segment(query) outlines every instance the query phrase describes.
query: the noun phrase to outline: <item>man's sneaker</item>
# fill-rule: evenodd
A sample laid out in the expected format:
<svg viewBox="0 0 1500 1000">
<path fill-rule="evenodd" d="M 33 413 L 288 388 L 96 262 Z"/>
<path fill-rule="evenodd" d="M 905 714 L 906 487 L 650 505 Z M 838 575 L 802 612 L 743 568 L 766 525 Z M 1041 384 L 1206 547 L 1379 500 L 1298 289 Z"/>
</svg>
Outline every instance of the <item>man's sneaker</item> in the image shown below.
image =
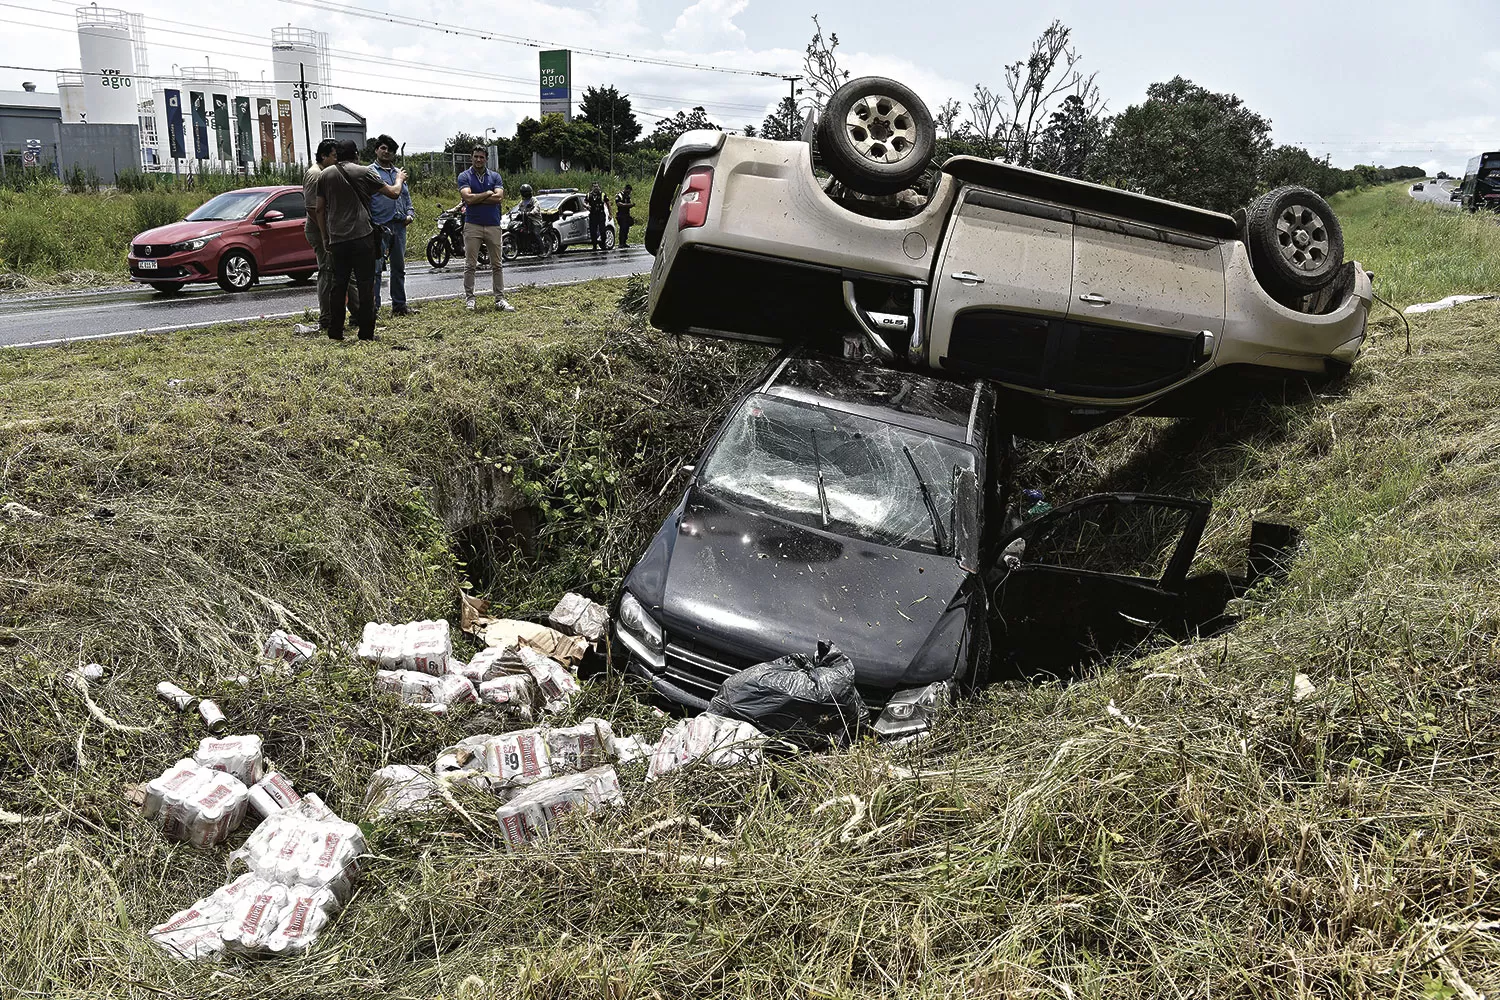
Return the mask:
<svg viewBox="0 0 1500 1000">
<path fill-rule="evenodd" d="M 495 302 L 496 311 L 509 312 L 516 312 L 515 307 L 509 303 L 505 298 L 497 298 Z"/>
<path fill-rule="evenodd" d="M 319 327 L 314 325 L 299 323 L 294 325 L 294 333 L 300 335 L 311 334 L 319 332 Z"/>
<path fill-rule="evenodd" d="M 392 316 L 406 316 L 411 314 L 414 310 L 406 305 L 392 306 Z"/>
<path fill-rule="evenodd" d="M 476 307 L 476 301 L 474 297 L 471 296 L 466 298 L 465 305 L 466 310 L 471 311 L 475 311 Z"/>
</svg>

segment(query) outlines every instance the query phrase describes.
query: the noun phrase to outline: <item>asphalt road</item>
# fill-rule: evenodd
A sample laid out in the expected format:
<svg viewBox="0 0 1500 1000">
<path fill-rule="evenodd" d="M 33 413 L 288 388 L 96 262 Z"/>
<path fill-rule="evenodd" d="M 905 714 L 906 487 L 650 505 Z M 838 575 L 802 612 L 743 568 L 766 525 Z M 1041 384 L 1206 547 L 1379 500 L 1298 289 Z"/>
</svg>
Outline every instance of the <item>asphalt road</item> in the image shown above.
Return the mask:
<svg viewBox="0 0 1500 1000">
<path fill-rule="evenodd" d="M 317 307 L 315 285 L 293 286 L 285 278 L 269 278 L 245 293 L 233 294 L 222 291 L 215 284 L 193 285 L 171 298 L 140 285 L 57 294 L 23 295 L 0 299 L 0 347 L 45 346 L 74 341 L 168 331 L 240 320 L 299 316 L 307 309 Z M 577 248 L 543 260 L 522 258 L 505 266 L 506 287 L 576 283 L 585 280 L 649 272 L 652 259 L 639 245 L 602 253 Z M 406 287 L 409 301 L 462 297 L 463 263 L 459 262 L 437 271 L 423 261 L 407 263 Z M 479 297 L 487 296 L 491 281 L 487 268 L 476 275 L 476 292 Z"/>
<path fill-rule="evenodd" d="M 1450 201 L 1450 194 L 1457 185 L 1458 181 L 1448 180 L 1441 181 L 1429 181 L 1425 183 L 1424 189 L 1420 191 L 1409 189 L 1410 196 L 1417 200 L 1430 202 L 1455 209 L 1459 208 L 1459 202 Z"/>
</svg>

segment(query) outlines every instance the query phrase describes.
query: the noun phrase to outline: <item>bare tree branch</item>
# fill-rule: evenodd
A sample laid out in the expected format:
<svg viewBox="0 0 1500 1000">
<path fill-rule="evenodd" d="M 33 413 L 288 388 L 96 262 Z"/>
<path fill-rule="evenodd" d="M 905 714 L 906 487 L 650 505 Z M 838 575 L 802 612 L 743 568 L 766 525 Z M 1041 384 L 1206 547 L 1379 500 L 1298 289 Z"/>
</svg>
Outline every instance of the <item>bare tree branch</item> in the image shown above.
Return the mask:
<svg viewBox="0 0 1500 1000">
<path fill-rule="evenodd" d="M 817 14 L 812 16 L 816 30 L 805 51 L 804 66 L 808 86 L 798 92 L 809 94 L 805 105 L 819 111 L 834 91 L 849 78 L 850 72 L 839 67 L 836 52 L 839 42 L 837 34 L 832 32 L 825 40 Z"/>
</svg>

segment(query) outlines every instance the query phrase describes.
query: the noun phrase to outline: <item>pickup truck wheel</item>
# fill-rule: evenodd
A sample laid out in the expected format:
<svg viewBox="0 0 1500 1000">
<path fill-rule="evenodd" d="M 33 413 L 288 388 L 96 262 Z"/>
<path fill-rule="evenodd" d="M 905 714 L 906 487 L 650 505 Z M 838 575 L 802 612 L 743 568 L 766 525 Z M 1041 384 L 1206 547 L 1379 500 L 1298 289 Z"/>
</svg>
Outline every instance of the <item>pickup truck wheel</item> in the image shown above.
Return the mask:
<svg viewBox="0 0 1500 1000">
<path fill-rule="evenodd" d="M 848 81 L 829 97 L 818 123 L 816 136 L 819 154 L 828 170 L 851 190 L 870 195 L 892 194 L 911 186 L 926 170 L 935 150 L 936 130 L 929 109 L 917 94 L 899 82 L 884 77 L 863 77 Z"/>
<path fill-rule="evenodd" d="M 1273 295 L 1302 296 L 1320 290 L 1332 280 L 1343 263 L 1344 243 L 1340 224 L 1326 201 L 1310 189 L 1297 186 L 1283 186 L 1260 196 L 1249 207 L 1245 226 L 1247 241 L 1258 281 Z"/>
</svg>

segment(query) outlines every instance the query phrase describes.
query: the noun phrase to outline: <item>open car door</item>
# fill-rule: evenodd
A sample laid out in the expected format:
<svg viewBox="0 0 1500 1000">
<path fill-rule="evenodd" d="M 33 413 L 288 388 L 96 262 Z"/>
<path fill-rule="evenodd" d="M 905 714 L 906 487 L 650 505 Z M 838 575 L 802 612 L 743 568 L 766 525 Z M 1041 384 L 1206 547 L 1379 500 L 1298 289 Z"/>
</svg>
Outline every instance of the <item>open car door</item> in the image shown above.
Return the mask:
<svg viewBox="0 0 1500 1000">
<path fill-rule="evenodd" d="M 997 666 L 1008 659 L 1025 672 L 1044 671 L 1065 674 L 1078 663 L 1136 643 L 1162 627 L 1172 631 L 1187 613 L 1183 585 L 1208 519 L 1210 503 L 1160 495 L 1119 493 L 1092 496 L 1064 505 L 1019 526 L 1000 539 L 1001 563 L 996 569 L 993 628 Z"/>
</svg>

